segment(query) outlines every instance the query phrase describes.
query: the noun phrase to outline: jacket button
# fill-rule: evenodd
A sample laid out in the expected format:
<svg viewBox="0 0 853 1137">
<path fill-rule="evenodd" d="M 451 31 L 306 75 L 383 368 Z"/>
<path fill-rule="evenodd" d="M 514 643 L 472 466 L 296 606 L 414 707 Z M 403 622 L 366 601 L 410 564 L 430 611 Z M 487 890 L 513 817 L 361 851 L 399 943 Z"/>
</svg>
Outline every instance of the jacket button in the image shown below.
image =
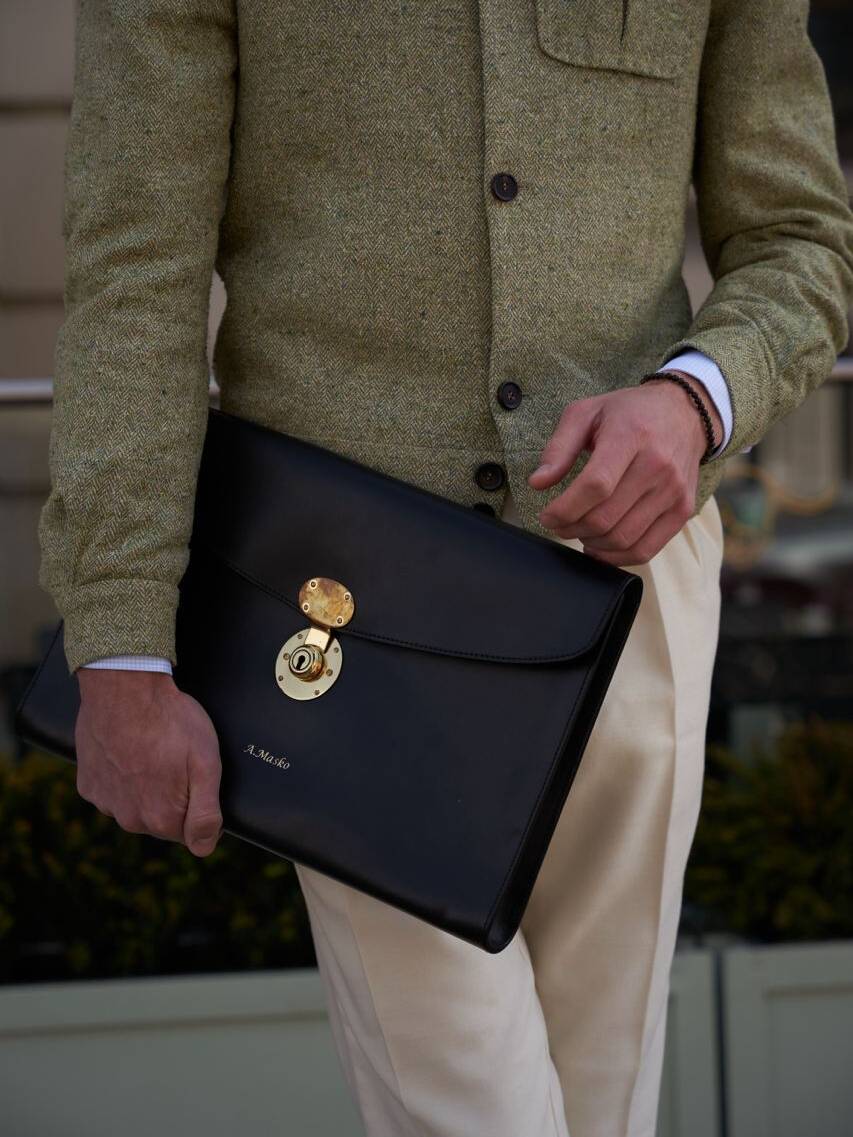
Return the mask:
<svg viewBox="0 0 853 1137">
<path fill-rule="evenodd" d="M 495 516 L 496 512 L 493 506 L 486 502 L 476 502 L 473 506 L 474 509 L 490 516 Z"/>
<path fill-rule="evenodd" d="M 520 386 L 514 381 L 505 381 L 498 386 L 496 394 L 497 399 L 501 406 L 509 410 L 513 410 L 520 404 L 522 397 L 522 391 Z"/>
<path fill-rule="evenodd" d="M 515 178 L 512 174 L 506 172 L 502 172 L 494 175 L 491 180 L 491 189 L 493 194 L 498 200 L 506 202 L 513 200 L 516 196 L 518 192 L 518 184 Z"/>
<path fill-rule="evenodd" d="M 480 465 L 477 469 L 474 476 L 477 485 L 482 489 L 488 491 L 495 491 L 501 488 L 505 481 L 505 472 L 502 466 L 494 462 L 487 462 Z"/>
</svg>

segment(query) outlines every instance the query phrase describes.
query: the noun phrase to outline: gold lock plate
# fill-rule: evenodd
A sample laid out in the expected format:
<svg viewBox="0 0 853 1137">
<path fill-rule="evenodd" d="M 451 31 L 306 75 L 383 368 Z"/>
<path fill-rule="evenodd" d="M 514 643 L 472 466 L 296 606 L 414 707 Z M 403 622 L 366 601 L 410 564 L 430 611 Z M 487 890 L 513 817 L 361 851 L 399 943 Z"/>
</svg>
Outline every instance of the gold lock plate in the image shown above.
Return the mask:
<svg viewBox="0 0 853 1137">
<path fill-rule="evenodd" d="M 301 586 L 298 597 L 300 608 L 312 622 L 326 628 L 340 627 L 346 625 L 352 618 L 354 611 L 354 602 L 351 592 L 341 583 L 328 578 L 316 577 L 307 581 Z"/>
<path fill-rule="evenodd" d="M 291 636 L 281 648 L 276 658 L 275 671 L 277 685 L 288 697 L 298 700 L 312 700 L 326 692 L 334 683 L 340 673 L 343 659 L 340 643 L 332 634 L 331 629 L 343 626 L 349 622 L 354 612 L 354 602 L 351 591 L 341 583 L 328 578 L 316 577 L 304 582 L 299 591 L 299 608 L 311 621 L 311 626 Z"/>
</svg>

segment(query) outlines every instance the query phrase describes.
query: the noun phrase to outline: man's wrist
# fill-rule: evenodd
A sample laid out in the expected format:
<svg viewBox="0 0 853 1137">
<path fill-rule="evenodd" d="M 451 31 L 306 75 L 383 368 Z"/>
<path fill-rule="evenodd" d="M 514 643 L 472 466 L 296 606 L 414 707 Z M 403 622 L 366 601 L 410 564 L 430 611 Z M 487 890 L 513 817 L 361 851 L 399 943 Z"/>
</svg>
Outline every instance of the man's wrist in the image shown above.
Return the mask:
<svg viewBox="0 0 853 1137">
<path fill-rule="evenodd" d="M 690 373 L 676 369 L 667 368 L 672 373 L 678 375 L 686 381 L 702 401 L 711 420 L 714 438 L 714 450 L 718 449 L 722 442 L 724 431 L 722 419 L 714 401 L 710 396 L 704 384 Z"/>
<path fill-rule="evenodd" d="M 147 695 L 153 698 L 167 686 L 174 686 L 174 681 L 171 675 L 162 672 L 146 671 L 132 671 L 121 669 L 99 669 L 80 666 L 74 673 L 78 680 L 81 701 L 86 701 L 90 696 L 96 700 L 116 698 L 124 692 L 133 692 L 135 697 Z"/>
<path fill-rule="evenodd" d="M 666 369 L 643 377 L 640 382 L 644 385 L 651 385 L 663 389 L 677 390 L 682 393 L 671 397 L 682 400 L 684 405 L 689 403 L 691 410 L 690 418 L 684 421 L 693 423 L 692 432 L 700 458 L 700 462 L 705 463 L 713 457 L 719 446 L 721 427 L 719 416 L 709 403 L 707 392 L 703 392 L 701 383 L 692 376 L 673 369 Z"/>
<path fill-rule="evenodd" d="M 697 392 L 709 400 L 721 422 L 720 442 L 711 457 L 717 458 L 727 449 L 734 427 L 734 413 L 729 385 L 717 362 L 706 354 L 693 348 L 688 348 L 667 359 L 657 370 L 662 371 L 673 371 L 689 377 L 691 381 L 701 383 L 702 389 Z"/>
</svg>

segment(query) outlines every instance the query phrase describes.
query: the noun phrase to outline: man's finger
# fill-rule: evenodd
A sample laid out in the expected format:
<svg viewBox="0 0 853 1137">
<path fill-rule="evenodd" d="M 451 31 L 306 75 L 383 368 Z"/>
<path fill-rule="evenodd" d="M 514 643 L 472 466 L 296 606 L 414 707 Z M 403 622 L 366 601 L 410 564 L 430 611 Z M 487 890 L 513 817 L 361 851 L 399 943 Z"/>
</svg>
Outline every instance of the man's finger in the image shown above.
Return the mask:
<svg viewBox="0 0 853 1137">
<path fill-rule="evenodd" d="M 664 483 L 650 488 L 636 496 L 632 505 L 607 529 L 591 530 L 584 518 L 574 527 L 572 535 L 580 538 L 588 551 L 620 551 L 633 547 L 654 522 L 677 504 L 679 497 L 677 490 L 671 483 Z M 601 510 L 610 510 L 609 502 Z M 597 510 L 586 516 L 593 517 Z M 627 474 L 623 483 L 629 478 Z"/>
<path fill-rule="evenodd" d="M 551 528 L 553 535 L 562 539 L 578 538 L 586 546 L 607 551 L 616 548 L 626 548 L 634 544 L 654 520 L 672 504 L 670 500 L 661 498 L 659 489 L 644 490 L 642 483 L 638 486 L 629 469 L 612 496 L 590 511 L 576 522 Z"/>
<path fill-rule="evenodd" d="M 556 428 L 543 449 L 540 458 L 540 464 L 527 480 L 534 489 L 544 489 L 559 482 L 572 467 L 590 440 L 600 412 L 600 401 L 594 397 L 567 405 Z"/>
<path fill-rule="evenodd" d="M 221 769 L 219 761 L 189 756 L 189 800 L 183 828 L 183 842 L 195 856 L 205 856 L 213 851 L 221 834 L 223 822 L 219 800 Z"/>
<path fill-rule="evenodd" d="M 624 553 L 637 545 L 657 519 L 669 509 L 672 503 L 658 491 L 651 491 L 636 503 L 611 531 L 605 535 L 580 538 L 585 551 L 592 553 Z"/>
<path fill-rule="evenodd" d="M 631 467 L 636 455 L 636 442 L 622 431 L 605 429 L 595 441 L 595 448 L 588 462 L 569 487 L 545 508 L 540 515 L 540 522 L 549 528 L 573 526 L 586 514 L 610 499 L 620 490 L 623 477 Z M 628 498 L 624 508 L 629 508 L 644 489 L 640 478 L 636 478 L 625 489 L 622 496 Z"/>
<path fill-rule="evenodd" d="M 584 542 L 606 538 L 615 531 L 623 533 L 623 527 L 641 507 L 646 508 L 650 503 L 646 500 L 655 488 L 649 489 L 648 480 L 643 477 L 641 466 L 642 455 L 637 455 L 631 464 L 611 497 L 594 507 L 558 535 L 577 538 Z M 671 502 L 667 501 L 653 514 L 649 516 L 637 535 L 643 532 L 654 519 Z M 627 545 L 633 542 L 622 542 Z"/>
<path fill-rule="evenodd" d="M 589 549 L 588 555 L 605 562 L 623 567 L 645 564 L 653 558 L 683 526 L 684 522 L 681 510 L 677 507 L 673 507 L 659 516 L 632 547 L 624 550 L 612 551 Z"/>
</svg>

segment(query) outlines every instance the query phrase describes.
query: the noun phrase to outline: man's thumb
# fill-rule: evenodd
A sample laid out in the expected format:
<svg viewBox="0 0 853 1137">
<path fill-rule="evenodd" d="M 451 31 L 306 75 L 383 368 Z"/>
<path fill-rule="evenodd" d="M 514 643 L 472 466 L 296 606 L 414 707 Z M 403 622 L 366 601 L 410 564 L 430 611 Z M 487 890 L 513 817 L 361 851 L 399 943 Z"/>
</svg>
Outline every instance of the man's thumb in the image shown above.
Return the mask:
<svg viewBox="0 0 853 1137">
<path fill-rule="evenodd" d="M 183 842 L 195 856 L 206 856 L 214 850 L 222 831 L 223 820 L 219 802 L 219 788 L 221 769 L 219 762 L 190 757 L 189 800 L 183 827 Z"/>
<path fill-rule="evenodd" d="M 527 479 L 533 489 L 546 489 L 561 480 L 571 469 L 588 442 L 601 407 L 601 400 L 597 396 L 566 405 L 557 427 L 547 442 L 540 456 L 540 464 Z"/>
</svg>

